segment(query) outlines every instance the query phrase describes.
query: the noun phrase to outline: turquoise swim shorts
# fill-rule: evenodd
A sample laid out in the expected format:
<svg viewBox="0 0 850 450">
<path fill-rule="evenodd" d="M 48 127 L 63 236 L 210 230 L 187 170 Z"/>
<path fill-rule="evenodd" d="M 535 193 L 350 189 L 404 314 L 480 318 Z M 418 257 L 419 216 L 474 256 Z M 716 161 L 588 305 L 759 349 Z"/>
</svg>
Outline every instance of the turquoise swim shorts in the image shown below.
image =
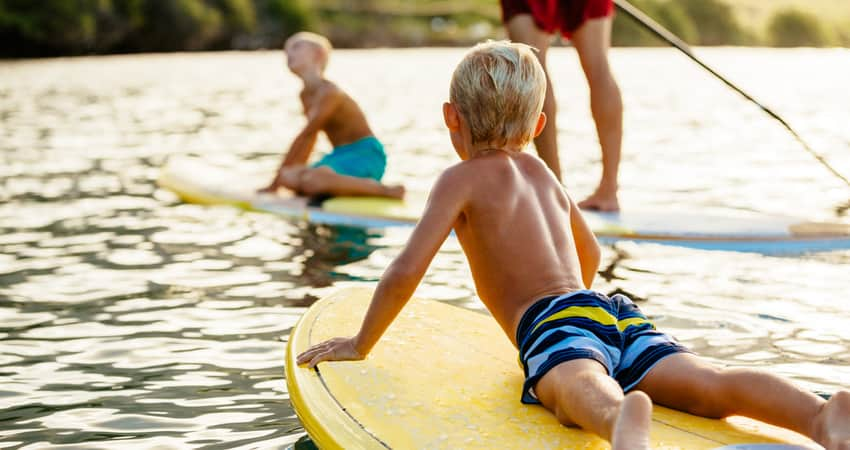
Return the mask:
<svg viewBox="0 0 850 450">
<path fill-rule="evenodd" d="M 363 178 L 369 178 L 378 181 L 382 179 L 386 165 L 386 156 L 383 146 L 378 139 L 372 136 L 368 136 L 351 143 L 335 147 L 332 152 L 324 156 L 310 167 L 328 167 L 338 174 Z"/>
</svg>

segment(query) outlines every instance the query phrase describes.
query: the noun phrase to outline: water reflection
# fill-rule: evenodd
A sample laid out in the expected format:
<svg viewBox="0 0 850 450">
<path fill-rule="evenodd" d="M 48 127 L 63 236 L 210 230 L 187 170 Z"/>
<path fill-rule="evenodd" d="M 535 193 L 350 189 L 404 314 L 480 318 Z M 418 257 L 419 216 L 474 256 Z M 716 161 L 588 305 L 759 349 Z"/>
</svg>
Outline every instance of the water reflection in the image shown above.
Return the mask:
<svg viewBox="0 0 850 450">
<path fill-rule="evenodd" d="M 211 159 L 273 165 L 301 122 L 299 106 L 285 100 L 297 96 L 297 81 L 281 71 L 277 52 L 83 58 L 0 63 L 0 283 L 0 437 L 7 448 L 284 447 L 304 435 L 288 401 L 282 365 L 287 334 L 307 306 L 345 283 L 375 282 L 409 237 L 409 228 L 370 230 L 310 225 L 263 214 L 179 204 L 173 195 L 155 187 L 156 172 L 169 155 L 192 153 Z M 693 348 L 719 363 L 763 367 L 790 376 L 811 389 L 829 392 L 850 384 L 850 316 L 840 293 L 850 290 L 846 269 L 850 251 L 787 257 L 702 251 L 668 246 L 619 242 L 605 247 L 597 288 L 605 293 L 625 292 L 637 299 L 654 321 Z M 735 208 L 825 218 L 849 196 L 760 112 L 711 82 L 672 51 L 617 48 L 612 57 L 627 103 L 622 203 L 650 207 Z M 388 182 L 404 182 L 414 191 L 426 191 L 439 171 L 454 160 L 438 113 L 452 69 L 462 49 L 337 51 L 330 72 L 360 101 L 389 150 Z M 850 94 L 839 75 L 850 70 L 846 51 L 707 50 L 705 57 L 761 98 L 776 100 L 776 108 L 850 173 L 850 132 L 843 125 Z M 587 115 L 583 76 L 568 49 L 554 49 L 549 67 L 558 82 L 566 179 L 577 198 L 597 179 L 598 154 L 592 120 Z M 416 293 L 469 308 L 480 309 L 458 242 L 448 239 Z M 806 84 L 798 97 L 762 66 L 766 57 Z M 364 60 L 381 71 L 360 72 Z M 406 95 L 414 85 L 420 95 Z"/>
</svg>

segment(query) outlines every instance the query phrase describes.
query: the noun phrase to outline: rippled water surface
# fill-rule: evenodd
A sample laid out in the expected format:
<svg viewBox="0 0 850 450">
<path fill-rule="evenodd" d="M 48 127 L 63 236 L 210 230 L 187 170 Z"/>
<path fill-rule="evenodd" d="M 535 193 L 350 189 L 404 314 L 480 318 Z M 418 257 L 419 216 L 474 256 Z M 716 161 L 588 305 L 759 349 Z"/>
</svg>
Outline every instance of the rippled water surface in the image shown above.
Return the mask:
<svg viewBox="0 0 850 450">
<path fill-rule="evenodd" d="M 371 230 L 319 227 L 266 215 L 182 204 L 154 184 L 158 169 L 170 155 L 193 154 L 216 159 L 236 157 L 273 167 L 301 124 L 297 79 L 285 72 L 279 52 L 128 56 L 0 62 L 0 377 L 0 448 L 86 447 L 145 448 L 286 446 L 304 434 L 290 406 L 282 370 L 286 335 L 306 306 L 346 282 L 374 282 L 407 239 L 409 229 Z M 723 364 L 761 367 L 791 377 L 811 389 L 828 393 L 850 385 L 850 251 L 784 256 L 704 251 L 648 244 L 620 243 L 605 247 L 597 290 L 630 292 L 657 322 L 697 351 Z M 616 49 L 611 56 L 627 105 L 621 200 L 625 207 L 699 207 L 717 211 L 741 209 L 836 220 L 835 207 L 850 200 L 850 190 L 821 168 L 776 123 L 670 49 Z M 426 192 L 439 170 L 454 161 L 438 108 L 446 97 L 449 75 L 462 49 L 336 51 L 328 73 L 358 99 L 390 154 L 387 180 Z M 841 171 L 850 174 L 850 91 L 846 86 L 850 52 L 841 50 L 700 49 L 705 59 L 782 114 Z M 559 129 L 567 183 L 576 198 L 589 194 L 598 175 L 598 154 L 585 85 L 571 49 L 555 49 L 549 59 L 561 110 Z M 450 238 L 420 287 L 419 295 L 480 309 L 460 247 Z"/>
</svg>

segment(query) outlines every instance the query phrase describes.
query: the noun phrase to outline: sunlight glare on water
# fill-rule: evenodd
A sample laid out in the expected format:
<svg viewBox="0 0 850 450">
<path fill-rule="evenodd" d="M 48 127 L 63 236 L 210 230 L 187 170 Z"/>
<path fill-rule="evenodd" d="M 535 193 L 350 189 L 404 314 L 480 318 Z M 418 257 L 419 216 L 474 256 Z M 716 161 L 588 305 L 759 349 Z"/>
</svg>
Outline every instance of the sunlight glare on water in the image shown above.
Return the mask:
<svg viewBox="0 0 850 450">
<path fill-rule="evenodd" d="M 282 366 L 287 334 L 308 305 L 343 284 L 375 281 L 408 239 L 410 229 L 370 230 L 314 226 L 269 215 L 180 204 L 174 195 L 155 187 L 156 172 L 170 155 L 192 154 L 219 161 L 242 160 L 271 171 L 303 122 L 296 78 L 285 72 L 280 52 L 234 52 L 7 61 L 0 63 L 0 369 L 0 437 L 4 448 L 83 447 L 279 447 L 295 441 L 304 433 L 289 404 Z M 850 313 L 847 306 L 849 251 L 774 257 L 624 242 L 604 247 L 598 291 L 630 293 L 659 326 L 719 364 L 758 367 L 789 376 L 810 389 L 827 392 L 850 386 Z M 694 208 L 715 211 L 749 210 L 837 221 L 833 207 L 850 199 L 850 190 L 821 168 L 779 125 L 671 49 L 613 49 L 611 58 L 626 104 L 621 203 L 627 208 Z M 464 53 L 462 49 L 336 50 L 328 72 L 360 103 L 390 154 L 386 181 L 405 183 L 411 191 L 426 192 L 440 170 L 455 161 L 440 114 L 452 69 Z M 698 49 L 703 58 L 785 117 L 840 170 L 850 175 L 850 90 L 846 89 L 850 53 L 846 50 L 726 49 Z M 572 50 L 557 48 L 548 58 L 559 102 L 558 128 L 566 183 L 576 199 L 591 193 L 599 173 L 599 153 L 584 80 Z M 450 237 L 419 288 L 418 295 L 481 310 L 460 246 Z"/>
</svg>

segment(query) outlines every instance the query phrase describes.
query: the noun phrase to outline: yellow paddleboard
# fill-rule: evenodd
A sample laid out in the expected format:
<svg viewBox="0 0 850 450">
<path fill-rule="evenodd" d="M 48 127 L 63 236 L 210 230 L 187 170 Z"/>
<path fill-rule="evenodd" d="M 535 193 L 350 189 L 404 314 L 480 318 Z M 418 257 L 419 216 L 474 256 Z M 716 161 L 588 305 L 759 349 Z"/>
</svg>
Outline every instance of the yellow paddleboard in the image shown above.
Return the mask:
<svg viewBox="0 0 850 450">
<path fill-rule="evenodd" d="M 317 205 L 311 205 L 308 198 L 296 196 L 284 189 L 278 194 L 263 194 L 256 191 L 273 176 L 268 170 L 249 170 L 237 161 L 230 164 L 217 164 L 193 157 L 172 157 L 160 171 L 157 181 L 158 185 L 175 193 L 181 200 L 191 203 L 210 205 L 229 205 L 248 210 L 266 212 L 306 220 L 310 222 L 334 225 L 350 225 L 368 227 L 380 227 L 396 225 L 409 225 L 415 223 L 420 216 L 425 200 L 423 195 L 410 194 L 405 201 L 376 197 L 337 197 L 328 199 Z"/>
<path fill-rule="evenodd" d="M 296 366 L 295 357 L 311 345 L 336 336 L 349 336 L 356 333 L 372 295 L 370 288 L 347 288 L 313 304 L 290 333 L 286 357 L 286 377 L 291 402 L 306 431 L 320 448 L 329 449 L 525 448 L 536 449 L 608 449 L 608 444 L 592 434 L 561 426 L 551 414 L 541 406 L 525 405 L 519 402 L 523 373 L 517 362 L 517 352 L 492 317 L 435 301 L 412 299 L 365 361 L 320 363 L 316 369 Z M 816 446 L 798 434 L 740 417 L 723 420 L 705 419 L 656 406 L 653 413 L 652 442 L 654 448 L 699 450 L 736 444 L 780 443 Z M 742 446 L 733 448 L 782 448 L 786 447 Z"/>
</svg>

